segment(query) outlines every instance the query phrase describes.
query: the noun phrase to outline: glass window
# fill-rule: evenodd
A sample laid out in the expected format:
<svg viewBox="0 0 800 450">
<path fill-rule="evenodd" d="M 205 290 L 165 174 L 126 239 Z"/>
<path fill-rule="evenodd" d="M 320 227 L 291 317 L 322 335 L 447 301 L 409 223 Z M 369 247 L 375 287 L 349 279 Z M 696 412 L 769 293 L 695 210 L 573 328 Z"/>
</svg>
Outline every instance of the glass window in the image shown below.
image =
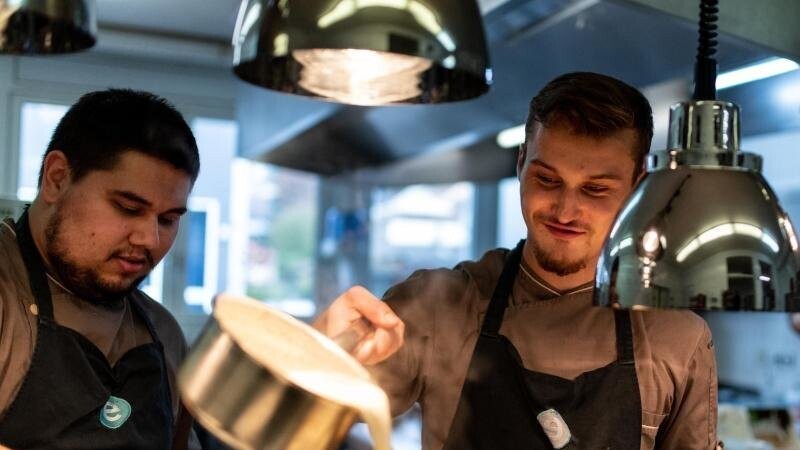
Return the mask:
<svg viewBox="0 0 800 450">
<path fill-rule="evenodd" d="M 19 157 L 17 191 L 17 197 L 23 200 L 30 201 L 35 197 L 38 184 L 38 176 L 43 156 L 55 127 L 66 112 L 68 107 L 64 105 L 46 103 L 24 102 L 21 107 L 20 116 Z"/>
<path fill-rule="evenodd" d="M 404 187 L 380 188 L 373 191 L 370 215 L 370 248 L 371 288 L 375 293 L 382 293 L 392 285 L 403 280 L 415 270 L 423 268 L 451 267 L 458 262 L 472 257 L 473 212 L 474 208 L 474 188 L 471 183 L 462 182 L 453 184 L 437 185 L 416 185 Z"/>
<path fill-rule="evenodd" d="M 236 155 L 238 124 L 232 120 L 201 117 L 191 119 L 191 125 L 200 153 L 201 169 L 190 196 L 187 215 L 182 219 L 185 235 L 184 239 L 175 250 L 184 252 L 185 270 L 183 307 L 190 312 L 207 313 L 211 312 L 211 300 L 218 291 L 224 290 L 226 283 L 224 272 L 219 269 L 225 266 L 225 253 L 229 246 L 227 236 L 221 232 L 227 229 L 230 220 L 225 208 L 231 204 L 231 166 Z"/>
<path fill-rule="evenodd" d="M 526 238 L 527 234 L 526 226 L 521 213 L 519 186 L 519 182 L 517 178 L 507 178 L 500 181 L 499 185 L 498 202 L 498 221 L 497 246 L 507 248 L 514 248 L 520 239 Z"/>
<path fill-rule="evenodd" d="M 163 261 L 157 265 L 139 285 L 139 289 L 156 301 L 162 304 L 163 290 Z"/>
<path fill-rule="evenodd" d="M 231 219 L 230 250 L 228 264 L 228 290 L 260 299 L 299 318 L 311 318 L 316 312 L 313 288 L 316 239 L 318 177 L 307 173 L 278 168 L 254 161 L 237 158 L 232 164 L 231 187 Z"/>
<path fill-rule="evenodd" d="M 185 246 L 186 257 L 184 300 L 189 308 L 207 313 L 211 312 L 211 300 L 218 290 L 220 260 L 219 251 L 221 245 L 219 229 L 221 223 L 220 216 L 220 202 L 216 198 L 191 196 L 189 200 L 188 212 L 181 223 L 188 230 Z"/>
</svg>

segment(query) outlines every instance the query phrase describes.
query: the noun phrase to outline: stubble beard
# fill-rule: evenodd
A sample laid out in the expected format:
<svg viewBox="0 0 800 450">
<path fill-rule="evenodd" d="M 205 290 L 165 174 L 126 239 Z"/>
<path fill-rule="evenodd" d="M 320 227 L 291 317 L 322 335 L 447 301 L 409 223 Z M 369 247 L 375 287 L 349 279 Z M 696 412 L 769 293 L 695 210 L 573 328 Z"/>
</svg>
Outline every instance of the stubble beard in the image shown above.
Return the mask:
<svg viewBox="0 0 800 450">
<path fill-rule="evenodd" d="M 121 309 L 124 304 L 124 298 L 133 291 L 146 278 L 146 274 L 129 283 L 114 283 L 103 280 L 96 268 L 80 266 L 72 257 L 64 244 L 66 242 L 62 225 L 64 217 L 61 205 L 58 205 L 54 213 L 47 223 L 45 230 L 45 253 L 50 264 L 50 269 L 59 281 L 69 290 L 79 298 L 93 305 L 112 310 Z"/>
<path fill-rule="evenodd" d="M 587 267 L 589 260 L 588 254 L 589 252 L 588 243 L 586 244 L 587 248 L 581 248 L 570 250 L 566 242 L 561 241 L 554 239 L 549 244 L 547 248 L 532 235 L 529 235 L 529 239 L 535 260 L 542 269 L 561 277 L 571 275 L 580 271 Z M 574 259 L 569 259 L 569 253 L 573 253 L 577 251 L 583 251 L 583 255 Z M 537 216 L 536 220 L 541 223 L 547 220 L 542 216 Z M 583 225 L 589 235 L 592 231 L 590 227 Z"/>
</svg>

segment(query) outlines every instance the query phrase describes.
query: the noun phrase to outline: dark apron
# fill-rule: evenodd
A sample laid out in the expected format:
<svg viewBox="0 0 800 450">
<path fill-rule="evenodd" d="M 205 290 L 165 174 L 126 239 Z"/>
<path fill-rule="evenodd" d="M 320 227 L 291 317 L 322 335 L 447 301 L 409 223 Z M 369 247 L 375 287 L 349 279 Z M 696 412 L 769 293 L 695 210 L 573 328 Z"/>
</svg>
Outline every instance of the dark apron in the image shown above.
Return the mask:
<svg viewBox="0 0 800 450">
<path fill-rule="evenodd" d="M 171 445 L 173 429 L 172 407 L 163 348 L 149 319 L 134 300 L 129 301 L 134 313 L 143 320 L 154 342 L 129 349 L 112 368 L 103 353 L 89 340 L 74 330 L 58 325 L 54 319 L 52 301 L 43 263 L 31 237 L 26 210 L 16 227 L 17 238 L 38 309 L 37 338 L 30 366 L 20 389 L 13 402 L 0 421 L 0 443 L 15 449 L 32 448 L 64 449 L 167 449 Z"/>
<path fill-rule="evenodd" d="M 607 366 L 582 374 L 573 380 L 527 370 L 512 343 L 498 332 L 519 267 L 524 240 L 509 255 L 489 305 L 470 364 L 454 419 L 444 446 L 444 450 L 488 450 L 551 449 L 555 448 L 632 450 L 640 448 L 641 430 L 641 405 L 634 359 L 631 325 L 628 311 L 614 310 L 618 359 Z M 555 446 L 542 427 L 548 427 L 552 435 L 571 435 L 567 443 L 556 441 Z M 543 411 L 542 424 L 537 418 Z"/>
</svg>

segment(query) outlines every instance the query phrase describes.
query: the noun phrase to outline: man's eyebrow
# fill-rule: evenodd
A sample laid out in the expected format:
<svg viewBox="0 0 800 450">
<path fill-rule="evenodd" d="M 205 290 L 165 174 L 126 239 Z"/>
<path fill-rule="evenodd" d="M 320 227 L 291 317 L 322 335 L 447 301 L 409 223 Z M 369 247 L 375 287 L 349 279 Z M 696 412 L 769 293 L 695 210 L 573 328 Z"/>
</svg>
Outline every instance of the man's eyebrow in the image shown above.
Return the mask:
<svg viewBox="0 0 800 450">
<path fill-rule="evenodd" d="M 623 177 L 616 173 L 603 173 L 595 175 L 590 176 L 589 179 L 594 180 L 604 180 L 623 181 Z M 540 160 L 535 159 L 530 162 L 533 164 L 538 165 L 554 172 L 558 172 L 555 168 Z"/>
<path fill-rule="evenodd" d="M 538 165 L 552 171 L 557 172 L 557 170 L 553 167 L 549 165 L 538 159 L 533 159 L 532 161 L 531 159 L 531 164 Z"/>
<path fill-rule="evenodd" d="M 126 199 L 147 207 L 151 207 L 152 203 L 146 199 L 130 191 L 115 190 L 111 192 L 115 196 L 122 197 Z M 164 214 L 175 214 L 182 215 L 187 212 L 187 207 L 176 207 L 178 208 L 173 208 L 165 212 Z"/>
<path fill-rule="evenodd" d="M 594 180 L 603 179 L 609 180 L 622 181 L 623 179 L 620 175 L 613 173 L 606 173 L 602 174 L 594 175 L 590 176 L 590 179 Z"/>
</svg>

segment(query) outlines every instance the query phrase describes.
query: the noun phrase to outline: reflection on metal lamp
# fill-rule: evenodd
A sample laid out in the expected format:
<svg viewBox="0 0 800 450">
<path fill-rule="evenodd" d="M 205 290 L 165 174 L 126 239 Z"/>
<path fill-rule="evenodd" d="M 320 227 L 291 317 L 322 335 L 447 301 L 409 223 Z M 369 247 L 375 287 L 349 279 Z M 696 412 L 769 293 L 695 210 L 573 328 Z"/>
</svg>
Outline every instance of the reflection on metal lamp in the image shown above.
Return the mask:
<svg viewBox="0 0 800 450">
<path fill-rule="evenodd" d="M 316 97 L 355 105 L 375 105 L 391 103 L 436 103 L 469 99 L 487 92 L 492 79 L 480 14 L 475 1 L 469 0 L 242 0 L 234 36 L 234 72 L 245 81 L 279 91 Z"/>
<path fill-rule="evenodd" d="M 649 154 L 648 175 L 634 192 L 616 219 L 598 262 L 595 283 L 595 304 L 626 308 L 687 308 L 702 310 L 800 311 L 800 257 L 796 235 L 787 215 L 761 173 L 762 159 L 757 155 L 740 151 L 739 108 L 734 104 L 715 100 L 716 63 L 712 58 L 715 42 L 716 1 L 702 1 L 701 6 L 701 37 L 695 76 L 696 82 L 694 100 L 671 107 L 667 150 Z"/>
<path fill-rule="evenodd" d="M 0 0 L 0 53 L 15 54 L 50 54 L 75 52 L 91 48 L 96 43 L 97 29 L 93 0 Z"/>
</svg>

